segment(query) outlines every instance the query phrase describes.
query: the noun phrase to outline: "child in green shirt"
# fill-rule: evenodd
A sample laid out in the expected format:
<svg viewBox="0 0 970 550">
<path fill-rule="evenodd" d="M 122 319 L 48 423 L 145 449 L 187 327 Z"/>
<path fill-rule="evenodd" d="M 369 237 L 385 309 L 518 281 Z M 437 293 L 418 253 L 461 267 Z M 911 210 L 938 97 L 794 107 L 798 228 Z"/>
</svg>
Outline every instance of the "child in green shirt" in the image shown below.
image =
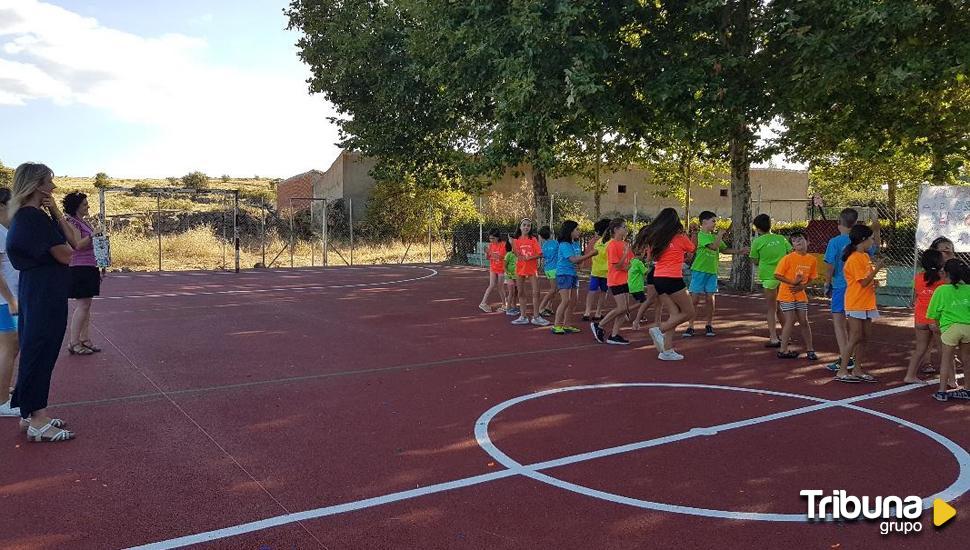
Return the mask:
<svg viewBox="0 0 970 550">
<path fill-rule="evenodd" d="M 764 346 L 770 348 L 781 348 L 781 343 L 778 337 L 777 326 L 777 294 L 780 283 L 774 276 L 777 265 L 783 257 L 792 251 L 792 247 L 788 239 L 781 235 L 771 233 L 771 220 L 768 214 L 760 214 L 754 218 L 753 223 L 759 235 L 752 242 L 749 256 L 758 269 L 758 277 L 763 287 L 767 305 L 767 319 L 769 335 L 769 342 Z"/>
<path fill-rule="evenodd" d="M 938 320 L 941 335 L 942 355 L 939 383 L 939 390 L 933 394 L 934 399 L 943 402 L 953 399 L 970 399 L 970 392 L 958 385 L 955 374 L 954 355 L 959 347 L 960 359 L 965 366 L 970 364 L 970 267 L 958 259 L 954 258 L 947 261 L 943 268 L 950 282 L 939 287 L 934 291 L 927 310 L 926 318 Z"/>
<path fill-rule="evenodd" d="M 516 281 L 516 271 L 517 257 L 513 251 L 513 247 L 507 235 L 506 238 L 506 254 L 504 260 L 505 265 L 506 303 L 506 314 L 510 316 L 520 315 L 520 309 L 516 306 L 518 299 Z"/>
<path fill-rule="evenodd" d="M 715 309 L 715 295 L 717 291 L 717 273 L 720 254 L 747 254 L 748 250 L 740 250 L 729 248 L 723 241 L 724 231 L 714 232 L 715 226 L 718 218 L 714 212 L 704 211 L 699 214 L 700 231 L 692 236 L 696 246 L 695 256 L 691 269 L 691 280 L 689 288 L 694 308 L 696 312 L 701 296 L 705 297 L 706 306 L 706 315 L 705 336 L 714 337 L 713 320 Z M 683 337 L 694 337 L 693 320 L 692 318 Z"/>
</svg>

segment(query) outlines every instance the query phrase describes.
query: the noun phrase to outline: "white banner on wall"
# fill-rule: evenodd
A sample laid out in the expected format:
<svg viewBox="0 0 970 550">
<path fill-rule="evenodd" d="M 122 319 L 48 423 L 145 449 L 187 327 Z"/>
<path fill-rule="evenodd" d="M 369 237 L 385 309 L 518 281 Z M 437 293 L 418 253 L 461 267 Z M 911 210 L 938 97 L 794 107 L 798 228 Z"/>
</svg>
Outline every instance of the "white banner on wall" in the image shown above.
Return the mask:
<svg viewBox="0 0 970 550">
<path fill-rule="evenodd" d="M 919 215 L 916 236 L 917 249 L 923 250 L 928 249 L 935 238 L 943 236 L 953 241 L 956 252 L 970 252 L 970 186 L 922 186 L 919 198 Z"/>
</svg>

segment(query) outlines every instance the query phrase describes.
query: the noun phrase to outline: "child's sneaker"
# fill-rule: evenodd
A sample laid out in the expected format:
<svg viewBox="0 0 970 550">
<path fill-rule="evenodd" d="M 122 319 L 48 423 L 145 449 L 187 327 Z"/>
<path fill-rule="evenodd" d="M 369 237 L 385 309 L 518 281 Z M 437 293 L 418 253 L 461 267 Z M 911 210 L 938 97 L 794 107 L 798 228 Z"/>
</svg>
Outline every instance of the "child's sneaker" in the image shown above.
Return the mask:
<svg viewBox="0 0 970 550">
<path fill-rule="evenodd" d="M 712 337 L 716 336 L 712 326 L 710 325 L 706 325 L 705 328 L 705 336 L 708 337 Z"/>
<path fill-rule="evenodd" d="M 808 351 L 806 354 L 806 358 L 809 360 L 814 361 L 818 360 L 818 358 L 815 352 L 816 351 Z"/>
<path fill-rule="evenodd" d="M 590 323 L 591 330 L 593 334 L 596 341 L 600 343 L 604 343 L 604 338 L 605 334 L 603 330 L 599 327 L 598 323 L 594 321 Z"/>
<path fill-rule="evenodd" d="M 18 408 L 14 408 L 10 406 L 10 401 L 0 404 L 0 417 L 20 417 L 21 415 L 19 407 Z"/>
<path fill-rule="evenodd" d="M 552 329 L 552 333 L 558 335 L 565 335 L 566 331 L 564 327 L 558 326 L 554 326 Z"/>
<path fill-rule="evenodd" d="M 532 318 L 531 322 L 533 325 L 545 327 L 551 325 L 551 322 L 547 320 L 540 316 L 536 316 Z"/>
<path fill-rule="evenodd" d="M 963 389 L 958 389 L 960 390 L 955 390 L 948 392 L 948 397 L 951 399 L 957 399 L 970 400 L 970 391 Z"/>
<path fill-rule="evenodd" d="M 479 308 L 484 312 L 488 313 L 492 312 L 491 308 L 487 304 L 483 303 L 479 305 Z"/>
<path fill-rule="evenodd" d="M 606 341 L 607 344 L 618 345 L 627 345 L 631 342 L 624 338 L 620 334 L 615 336 L 610 336 Z"/>
<path fill-rule="evenodd" d="M 665 361 L 676 361 L 683 360 L 685 357 L 671 350 L 666 351 L 662 352 L 658 355 L 658 359 Z"/>
<path fill-rule="evenodd" d="M 516 308 L 509 308 L 505 310 L 506 315 L 512 316 L 517 315 L 518 315 L 518 312 Z"/>
<path fill-rule="evenodd" d="M 544 317 L 548 317 L 554 315 L 554 311 L 547 309 L 541 310 L 543 311 L 539 314 Z"/>
<path fill-rule="evenodd" d="M 504 306 L 500 306 L 495 310 L 498 312 L 503 312 L 503 313 L 507 311 L 507 308 Z"/>
<path fill-rule="evenodd" d="M 512 323 L 514 325 L 526 325 L 530 323 L 529 319 L 525 317 L 520 315 L 517 319 L 513 320 Z"/>
<path fill-rule="evenodd" d="M 939 392 L 934 392 L 932 397 L 936 400 L 941 402 L 945 402 L 948 401 L 949 397 L 949 393 L 947 392 L 941 392 L 937 391 Z"/>
<path fill-rule="evenodd" d="M 682 337 L 686 338 L 695 336 L 695 332 L 693 328 L 689 328 L 683 333 Z"/>
<path fill-rule="evenodd" d="M 580 333 L 581 329 L 571 326 L 564 326 L 563 329 L 564 329 L 566 333 Z"/>
<path fill-rule="evenodd" d="M 659 327 L 651 327 L 648 332 L 654 344 L 658 351 L 662 353 L 665 349 L 664 345 L 664 336 Z"/>
</svg>

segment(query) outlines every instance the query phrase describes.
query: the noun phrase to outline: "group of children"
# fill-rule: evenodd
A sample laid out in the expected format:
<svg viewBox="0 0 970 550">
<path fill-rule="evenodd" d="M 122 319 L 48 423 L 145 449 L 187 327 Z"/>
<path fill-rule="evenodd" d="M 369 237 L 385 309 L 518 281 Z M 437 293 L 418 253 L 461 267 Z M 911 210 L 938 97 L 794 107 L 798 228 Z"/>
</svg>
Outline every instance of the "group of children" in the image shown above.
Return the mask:
<svg viewBox="0 0 970 550">
<path fill-rule="evenodd" d="M 625 219 L 601 220 L 594 225 L 596 239 L 583 251 L 577 222 L 565 221 L 555 239 L 549 226 L 540 228 L 537 237 L 530 219 L 523 219 L 513 237 L 505 238 L 496 230 L 490 231 L 487 252 L 491 280 L 479 308 L 490 313 L 489 298 L 497 287 L 504 303 L 499 309 L 516 318 L 512 324 L 552 325 L 554 335 L 582 332 L 570 322 L 579 286 L 577 266 L 592 259 L 583 321 L 588 323 L 597 342 L 618 345 L 630 344 L 619 331 L 627 320 L 638 331 L 651 304 L 656 311 L 648 332 L 663 361 L 676 361 L 685 358 L 675 350 L 675 329 L 686 324 L 682 337 L 693 337 L 698 304 L 705 302 L 705 336 L 713 337 L 719 254 L 747 254 L 756 266 L 766 299 L 769 340 L 764 347 L 776 348 L 779 359 L 796 359 L 801 355 L 789 345 L 796 322 L 799 326 L 807 360 L 817 360 L 808 315 L 808 288 L 819 276 L 815 255 L 809 254 L 806 234 L 797 230 L 786 237 L 771 232 L 771 218 L 764 213 L 752 220 L 758 235 L 747 249 L 731 249 L 723 241 L 724 231 L 715 232 L 716 214 L 705 210 L 687 233 L 675 209 L 666 208 L 631 240 Z M 869 226 L 858 223 L 858 211 L 846 208 L 839 216 L 839 235 L 830 240 L 826 249 L 823 272 L 840 358 L 826 367 L 835 373 L 835 381 L 849 383 L 876 382 L 863 365 L 872 322 L 879 317 L 876 301 L 877 276 L 883 261 L 873 259 L 879 250 L 880 230 L 878 219 Z M 956 383 L 954 355 L 959 354 L 963 363 L 970 359 L 970 268 L 954 257 L 952 242 L 940 237 L 922 257 L 923 272 L 915 277 L 917 296 L 915 304 L 916 347 L 904 381 L 920 383 L 916 370 L 926 363 L 935 338 L 941 350 L 940 390 L 933 395 L 937 400 L 970 399 L 968 392 Z M 613 295 L 615 307 L 600 317 L 605 295 Z M 540 298 L 539 261 L 549 285 Z M 685 262 L 692 257 L 689 288 L 684 278 Z M 777 327 L 779 310 L 783 321 L 780 336 Z M 559 303 L 554 312 L 551 308 L 558 295 Z"/>
</svg>

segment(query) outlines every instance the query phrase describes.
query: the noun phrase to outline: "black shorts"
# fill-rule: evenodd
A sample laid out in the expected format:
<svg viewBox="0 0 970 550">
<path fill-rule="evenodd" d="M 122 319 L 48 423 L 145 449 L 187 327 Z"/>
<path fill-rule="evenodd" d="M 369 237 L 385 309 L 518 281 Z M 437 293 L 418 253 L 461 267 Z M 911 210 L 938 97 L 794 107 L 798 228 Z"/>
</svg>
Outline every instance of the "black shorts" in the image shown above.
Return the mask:
<svg viewBox="0 0 970 550">
<path fill-rule="evenodd" d="M 655 284 L 654 281 L 654 269 L 655 268 L 651 267 L 646 276 L 646 285 L 652 286 Z"/>
<path fill-rule="evenodd" d="M 97 267 L 89 266 L 72 266 L 69 271 L 70 275 L 69 299 L 83 299 L 92 298 L 100 295 L 100 287 L 101 281 L 100 272 Z"/>
<path fill-rule="evenodd" d="M 659 295 L 665 294 L 670 295 L 674 294 L 682 290 L 686 289 L 686 285 L 682 277 L 654 277 L 654 285 Z"/>
<path fill-rule="evenodd" d="M 610 286 L 609 289 L 612 295 L 616 296 L 629 293 L 629 289 L 628 284 L 621 284 L 623 285 Z"/>
<path fill-rule="evenodd" d="M 646 300 L 645 292 L 641 291 L 637 292 L 631 292 L 631 296 L 639 303 L 644 303 Z"/>
</svg>

